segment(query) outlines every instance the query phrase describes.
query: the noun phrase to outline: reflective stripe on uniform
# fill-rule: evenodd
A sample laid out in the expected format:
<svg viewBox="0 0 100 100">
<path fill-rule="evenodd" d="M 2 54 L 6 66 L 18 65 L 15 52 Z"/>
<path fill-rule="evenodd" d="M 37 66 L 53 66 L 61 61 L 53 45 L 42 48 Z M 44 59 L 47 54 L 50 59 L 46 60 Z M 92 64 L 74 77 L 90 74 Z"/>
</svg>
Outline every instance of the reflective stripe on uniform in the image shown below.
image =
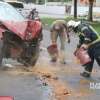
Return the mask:
<svg viewBox="0 0 100 100">
<path fill-rule="evenodd" d="M 96 34 L 98 38 L 99 39 L 100 39 L 100 35 L 93 29 L 95 28 L 93 28 L 90 26 L 89 26 Z"/>
<path fill-rule="evenodd" d="M 89 73 L 87 74 L 91 74 L 91 72 L 85 70 L 84 72 Z"/>
<path fill-rule="evenodd" d="M 84 26 L 86 27 L 84 27 L 80 30 L 85 31 L 83 30 L 88 29 L 88 27 Z"/>
<path fill-rule="evenodd" d="M 81 36 L 85 36 L 82 32 L 78 32 L 78 36 L 83 35 Z"/>
<path fill-rule="evenodd" d="M 85 38 L 85 40 L 90 41 L 92 41 L 88 38 Z"/>
</svg>

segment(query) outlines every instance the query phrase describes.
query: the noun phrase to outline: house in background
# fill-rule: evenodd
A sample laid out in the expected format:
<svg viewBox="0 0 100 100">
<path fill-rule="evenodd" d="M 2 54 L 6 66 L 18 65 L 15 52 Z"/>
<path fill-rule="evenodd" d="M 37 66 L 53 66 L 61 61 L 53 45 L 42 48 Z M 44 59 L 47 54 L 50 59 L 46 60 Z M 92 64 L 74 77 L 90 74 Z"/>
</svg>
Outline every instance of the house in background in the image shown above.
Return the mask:
<svg viewBox="0 0 100 100">
<path fill-rule="evenodd" d="M 96 0 L 96 6 L 100 6 L 100 0 Z"/>
<path fill-rule="evenodd" d="M 89 0 L 79 0 L 79 4 L 82 5 L 83 5 L 87 6 L 89 2 Z M 100 0 L 94 0 L 94 6 L 100 6 Z"/>
<path fill-rule="evenodd" d="M 94 18 L 99 18 L 100 20 L 100 0 L 94 0 L 93 15 Z M 85 8 L 86 6 L 87 8 L 88 9 L 89 4 L 89 0 L 79 0 L 78 2 L 80 6 L 84 6 L 84 10 Z M 87 13 L 88 15 L 88 11 L 87 9 Z"/>
</svg>

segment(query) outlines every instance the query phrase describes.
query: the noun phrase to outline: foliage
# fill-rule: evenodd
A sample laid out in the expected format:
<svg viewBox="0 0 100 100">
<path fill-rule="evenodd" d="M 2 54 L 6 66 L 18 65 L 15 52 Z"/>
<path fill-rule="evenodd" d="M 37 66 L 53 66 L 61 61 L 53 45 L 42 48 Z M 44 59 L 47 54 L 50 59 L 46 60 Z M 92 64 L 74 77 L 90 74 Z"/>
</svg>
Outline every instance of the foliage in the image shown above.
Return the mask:
<svg viewBox="0 0 100 100">
<path fill-rule="evenodd" d="M 41 18 L 43 25 L 50 26 L 51 25 L 53 21 L 58 20 L 58 19 L 58 18 L 54 18 L 48 17 L 43 17 Z M 73 19 L 73 17 L 67 17 L 65 18 L 59 18 L 60 19 L 62 20 L 66 20 L 66 22 L 69 20 Z"/>
<path fill-rule="evenodd" d="M 57 20 L 57 18 L 44 17 L 41 18 L 41 19 L 44 26 L 50 27 L 50 25 L 51 25 L 53 21 Z M 88 22 L 86 19 L 85 21 L 90 24 L 95 28 L 97 32 L 100 32 L 100 22 L 94 21 L 96 22 Z M 67 17 L 62 20 L 66 20 L 66 22 L 67 22 L 72 19 L 73 21 L 73 17 Z M 76 19 L 78 20 L 82 19 L 80 18 Z"/>
<path fill-rule="evenodd" d="M 100 22 L 92 22 L 91 25 L 95 28 L 98 33 L 100 33 Z"/>
</svg>

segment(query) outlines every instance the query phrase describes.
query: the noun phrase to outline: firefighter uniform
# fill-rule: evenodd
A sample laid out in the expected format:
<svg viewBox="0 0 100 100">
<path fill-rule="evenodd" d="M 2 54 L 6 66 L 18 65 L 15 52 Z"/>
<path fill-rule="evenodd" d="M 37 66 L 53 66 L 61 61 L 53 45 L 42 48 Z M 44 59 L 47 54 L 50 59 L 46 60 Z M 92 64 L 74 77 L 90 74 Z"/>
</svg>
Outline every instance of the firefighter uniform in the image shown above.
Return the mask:
<svg viewBox="0 0 100 100">
<path fill-rule="evenodd" d="M 64 63 L 65 63 L 65 48 L 66 36 L 67 34 L 68 42 L 70 42 L 69 36 L 67 32 L 67 25 L 66 21 L 62 20 L 57 20 L 52 23 L 50 31 L 51 32 L 50 36 L 51 34 L 51 38 L 52 44 L 57 44 L 57 38 L 59 37 L 60 38 L 61 48 L 61 62 Z"/>
<path fill-rule="evenodd" d="M 86 24 L 82 24 L 82 23 L 78 25 L 74 30 L 74 31 L 78 33 L 79 39 L 79 43 L 78 48 L 83 44 L 89 45 L 88 46 L 88 53 L 91 59 L 91 62 L 88 63 L 82 66 L 85 66 L 85 71 L 82 73 L 80 74 L 85 77 L 89 77 L 92 71 L 93 67 L 93 65 L 95 59 L 100 67 L 100 34 L 95 31 L 92 27 L 92 26 Z"/>
</svg>

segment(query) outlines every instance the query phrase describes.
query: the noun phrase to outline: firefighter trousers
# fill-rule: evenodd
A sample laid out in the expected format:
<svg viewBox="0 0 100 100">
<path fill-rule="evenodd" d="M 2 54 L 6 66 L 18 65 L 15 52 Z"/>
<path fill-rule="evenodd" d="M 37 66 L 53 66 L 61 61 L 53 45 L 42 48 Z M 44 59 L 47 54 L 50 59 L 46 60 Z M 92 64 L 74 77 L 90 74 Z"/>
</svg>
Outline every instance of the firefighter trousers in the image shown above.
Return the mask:
<svg viewBox="0 0 100 100">
<path fill-rule="evenodd" d="M 94 61 L 95 59 L 98 64 L 100 67 L 100 42 L 98 43 L 97 43 L 92 46 L 88 48 L 88 53 L 91 59 L 91 62 L 88 63 L 83 66 L 85 66 L 85 70 L 89 72 L 92 72 Z"/>
</svg>

